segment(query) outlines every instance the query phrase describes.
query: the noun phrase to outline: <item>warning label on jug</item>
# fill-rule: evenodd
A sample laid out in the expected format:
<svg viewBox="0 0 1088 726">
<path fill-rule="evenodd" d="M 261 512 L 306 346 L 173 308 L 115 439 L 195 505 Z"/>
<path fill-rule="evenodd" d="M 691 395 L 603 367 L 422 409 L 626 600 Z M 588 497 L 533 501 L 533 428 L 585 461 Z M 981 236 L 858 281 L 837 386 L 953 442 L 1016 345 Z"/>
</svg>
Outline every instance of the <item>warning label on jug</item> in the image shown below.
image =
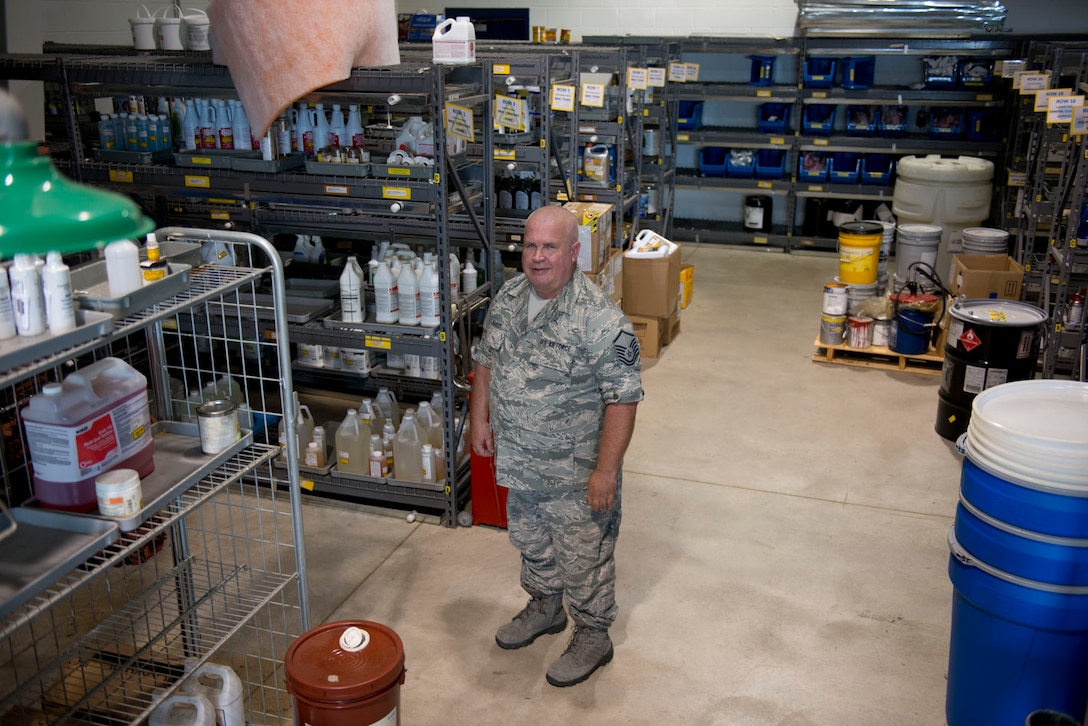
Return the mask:
<svg viewBox="0 0 1088 726">
<path fill-rule="evenodd" d="M 25 428 L 36 478 L 56 482 L 79 481 L 96 475 L 109 469 L 114 463 L 133 455 L 151 443 L 150 420 L 146 398 L 138 396 L 116 406 L 112 411 L 75 426 L 68 426 L 26 421 Z"/>
</svg>

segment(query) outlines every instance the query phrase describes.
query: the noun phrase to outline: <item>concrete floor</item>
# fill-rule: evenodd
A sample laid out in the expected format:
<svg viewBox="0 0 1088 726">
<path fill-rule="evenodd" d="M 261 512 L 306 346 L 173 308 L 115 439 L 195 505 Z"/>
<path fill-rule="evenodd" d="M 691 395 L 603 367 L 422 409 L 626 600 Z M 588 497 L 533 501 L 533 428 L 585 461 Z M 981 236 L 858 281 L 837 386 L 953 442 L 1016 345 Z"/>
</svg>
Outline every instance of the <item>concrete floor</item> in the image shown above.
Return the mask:
<svg viewBox="0 0 1088 726">
<path fill-rule="evenodd" d="M 948 579 L 946 535 L 953 521 L 961 461 L 950 445 L 933 432 L 939 377 L 813 363 L 823 284 L 837 272 L 837 258 L 687 245 L 683 259 L 695 265 L 694 301 L 682 314 L 682 334 L 656 361 L 644 360 L 645 397 L 624 468 L 624 518 L 617 552 L 619 617 L 612 631 L 616 658 L 581 685 L 560 690 L 545 683 L 545 670 L 566 646 L 567 635 L 546 636 L 522 651 L 503 651 L 494 644 L 493 632 L 522 607 L 526 596 L 518 586 L 519 560 L 504 531 L 486 527 L 448 529 L 427 521 L 408 524 L 401 512 L 376 512 L 309 498 L 304 511 L 312 621 L 364 618 L 390 625 L 406 643 L 407 679 L 401 690 L 403 724 L 716 724 L 728 726 L 866 724 L 917 726 L 943 724 L 952 587 Z"/>
</svg>

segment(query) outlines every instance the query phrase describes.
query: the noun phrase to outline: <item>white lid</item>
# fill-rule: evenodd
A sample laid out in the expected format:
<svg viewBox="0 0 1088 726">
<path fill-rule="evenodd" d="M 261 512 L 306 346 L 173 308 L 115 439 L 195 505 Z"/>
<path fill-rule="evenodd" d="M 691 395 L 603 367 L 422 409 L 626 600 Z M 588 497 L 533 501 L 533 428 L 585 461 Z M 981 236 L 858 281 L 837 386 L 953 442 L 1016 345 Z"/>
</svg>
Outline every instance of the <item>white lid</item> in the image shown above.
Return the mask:
<svg viewBox="0 0 1088 726">
<path fill-rule="evenodd" d="M 370 636 L 368 632 L 355 626 L 349 626 L 341 635 L 339 642 L 340 647 L 347 652 L 356 652 L 366 648 L 370 641 Z"/>
<path fill-rule="evenodd" d="M 50 383 L 43 386 L 41 393 L 47 396 L 60 396 L 63 392 L 63 386 L 59 383 Z"/>
<path fill-rule="evenodd" d="M 910 155 L 901 158 L 897 164 L 897 173 L 900 178 L 915 180 L 938 182 L 991 182 L 995 166 L 991 161 L 975 157 L 963 156 L 955 158 L 947 158 L 936 155 L 929 155 L 922 157 Z"/>
<path fill-rule="evenodd" d="M 95 481 L 97 486 L 107 487 L 124 488 L 140 484 L 140 478 L 137 471 L 130 469 L 113 469 L 97 476 Z"/>
</svg>

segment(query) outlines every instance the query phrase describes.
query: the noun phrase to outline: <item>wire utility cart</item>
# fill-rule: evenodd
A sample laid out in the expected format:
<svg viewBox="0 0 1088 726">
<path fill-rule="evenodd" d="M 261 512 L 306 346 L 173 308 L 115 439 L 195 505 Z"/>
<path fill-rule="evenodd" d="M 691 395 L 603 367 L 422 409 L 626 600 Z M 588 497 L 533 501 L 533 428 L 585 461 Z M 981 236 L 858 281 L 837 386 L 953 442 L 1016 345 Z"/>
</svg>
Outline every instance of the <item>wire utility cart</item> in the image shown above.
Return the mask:
<svg viewBox="0 0 1088 726">
<path fill-rule="evenodd" d="M 296 446 L 287 446 L 287 471 L 277 480 L 270 462 L 279 455 L 278 427 L 285 411 L 295 411 L 286 338 L 283 265 L 270 242 L 251 234 L 167 228 L 157 232 L 166 256 L 189 276 L 184 288 L 134 309 L 113 309 L 91 339 L 58 338 L 51 350 L 34 349 L 30 360 L 23 352 L 0 347 L 0 397 L 4 447 L 0 457 L 1 491 L 11 507 L 8 535 L 0 539 L 0 724 L 139 723 L 180 686 L 186 673 L 207 660 L 232 667 L 241 679 L 247 721 L 261 724 L 286 723 L 292 718 L 282 661 L 290 642 L 309 627 Z M 143 479 L 143 510 L 125 520 L 34 507 L 28 447 L 19 412 L 43 386 L 105 356 L 120 357 L 148 377 L 155 446 L 155 472 Z M 201 452 L 195 409 L 202 400 L 229 397 L 238 403 L 244 437 L 218 455 Z M 275 336 L 252 338 L 252 322 L 260 315 L 274 318 Z M 201 264 L 202 245 L 214 248 L 215 263 Z M 293 442 L 293 415 L 286 418 L 287 441 Z"/>
</svg>

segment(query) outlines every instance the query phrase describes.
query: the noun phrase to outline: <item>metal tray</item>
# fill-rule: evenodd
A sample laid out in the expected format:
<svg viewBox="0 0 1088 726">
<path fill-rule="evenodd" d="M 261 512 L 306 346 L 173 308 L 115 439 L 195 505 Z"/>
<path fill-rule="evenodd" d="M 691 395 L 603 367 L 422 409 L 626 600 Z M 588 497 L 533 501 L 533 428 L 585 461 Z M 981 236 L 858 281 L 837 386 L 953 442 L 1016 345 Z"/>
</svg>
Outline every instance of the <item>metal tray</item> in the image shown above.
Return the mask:
<svg viewBox="0 0 1088 726">
<path fill-rule="evenodd" d="M 169 262 L 189 265 L 194 268 L 204 264 L 201 255 L 202 244 L 198 243 L 175 240 L 159 240 L 160 253 L 161 257 Z M 146 259 L 146 249 L 141 247 L 140 252 L 141 259 Z"/>
<path fill-rule="evenodd" d="M 361 331 L 390 334 L 403 334 L 419 336 L 437 335 L 438 326 L 429 327 L 419 326 L 408 326 L 391 323 L 387 324 L 372 321 L 362 322 L 348 322 L 341 320 L 341 312 L 338 311 L 323 319 L 323 327 L 330 329 Z"/>
<path fill-rule="evenodd" d="M 58 578 L 120 538 L 120 532 L 116 523 L 108 520 L 63 512 L 29 507 L 16 507 L 11 512 L 11 517 L 17 524 L 17 529 L 0 542 L 0 617 L 4 616 L 56 582 Z M 6 518 L 6 513 L 0 513 L 0 517 Z"/>
<path fill-rule="evenodd" d="M 335 280 L 329 280 L 298 278 L 287 278 L 284 283 L 288 297 L 323 298 L 336 298 L 339 293 L 339 282 Z"/>
<path fill-rule="evenodd" d="M 44 333 L 34 337 L 17 336 L 0 342 L 0 370 L 10 370 L 51 354 L 106 335 L 113 329 L 113 316 L 108 313 L 76 308 L 75 312 L 76 328 L 60 334 Z"/>
<path fill-rule="evenodd" d="M 224 295 L 224 306 L 209 306 L 211 315 L 221 314 L 227 317 L 237 317 L 235 311 L 239 309 L 231 306 L 232 301 L 248 315 L 255 312 L 256 320 L 275 320 L 274 297 L 269 294 L 260 294 L 240 293 L 236 295 Z M 333 300 L 313 297 L 299 297 L 287 296 L 284 300 L 288 323 L 308 323 L 332 309 L 337 305 Z"/>
<path fill-rule="evenodd" d="M 146 164 L 169 161 L 172 157 L 172 151 L 168 149 L 153 151 L 136 151 L 94 148 L 95 159 L 104 162 L 114 162 L 136 164 Z"/>
<path fill-rule="evenodd" d="M 305 171 L 310 174 L 333 176 L 365 177 L 370 176 L 372 166 L 368 163 L 351 163 L 319 162 L 310 160 L 305 162 Z"/>
<path fill-rule="evenodd" d="M 182 152 L 174 152 L 173 156 L 176 166 L 203 168 L 224 169 L 232 169 L 234 160 L 240 158 L 247 158 L 260 160 L 262 154 L 258 151 L 248 150 L 234 150 L 206 149 L 204 150 L 189 150 Z"/>
<path fill-rule="evenodd" d="M 258 155 L 254 158 L 243 156 L 232 158 L 231 168 L 238 171 L 274 173 L 303 166 L 305 160 L 305 153 L 295 152 L 288 156 L 270 160 L 264 160 L 258 152 L 253 152 Z"/>
<path fill-rule="evenodd" d="M 167 262 L 168 274 L 163 279 L 147 283 L 140 289 L 119 297 L 111 297 L 108 283 L 106 261 L 100 261 L 74 269 L 70 272 L 73 297 L 82 307 L 111 313 L 114 317 L 121 318 L 169 298 L 187 289 L 189 280 L 190 265 L 173 262 Z"/>
<path fill-rule="evenodd" d="M 153 515 L 162 509 L 172 500 L 190 488 L 252 442 L 252 432 L 243 429 L 241 438 L 224 451 L 211 455 L 201 452 L 198 424 L 163 421 L 153 424 L 155 471 L 140 482 L 144 506 L 138 513 L 125 518 L 112 518 L 96 513 L 84 516 L 115 522 L 123 533 L 137 528 Z"/>
</svg>

